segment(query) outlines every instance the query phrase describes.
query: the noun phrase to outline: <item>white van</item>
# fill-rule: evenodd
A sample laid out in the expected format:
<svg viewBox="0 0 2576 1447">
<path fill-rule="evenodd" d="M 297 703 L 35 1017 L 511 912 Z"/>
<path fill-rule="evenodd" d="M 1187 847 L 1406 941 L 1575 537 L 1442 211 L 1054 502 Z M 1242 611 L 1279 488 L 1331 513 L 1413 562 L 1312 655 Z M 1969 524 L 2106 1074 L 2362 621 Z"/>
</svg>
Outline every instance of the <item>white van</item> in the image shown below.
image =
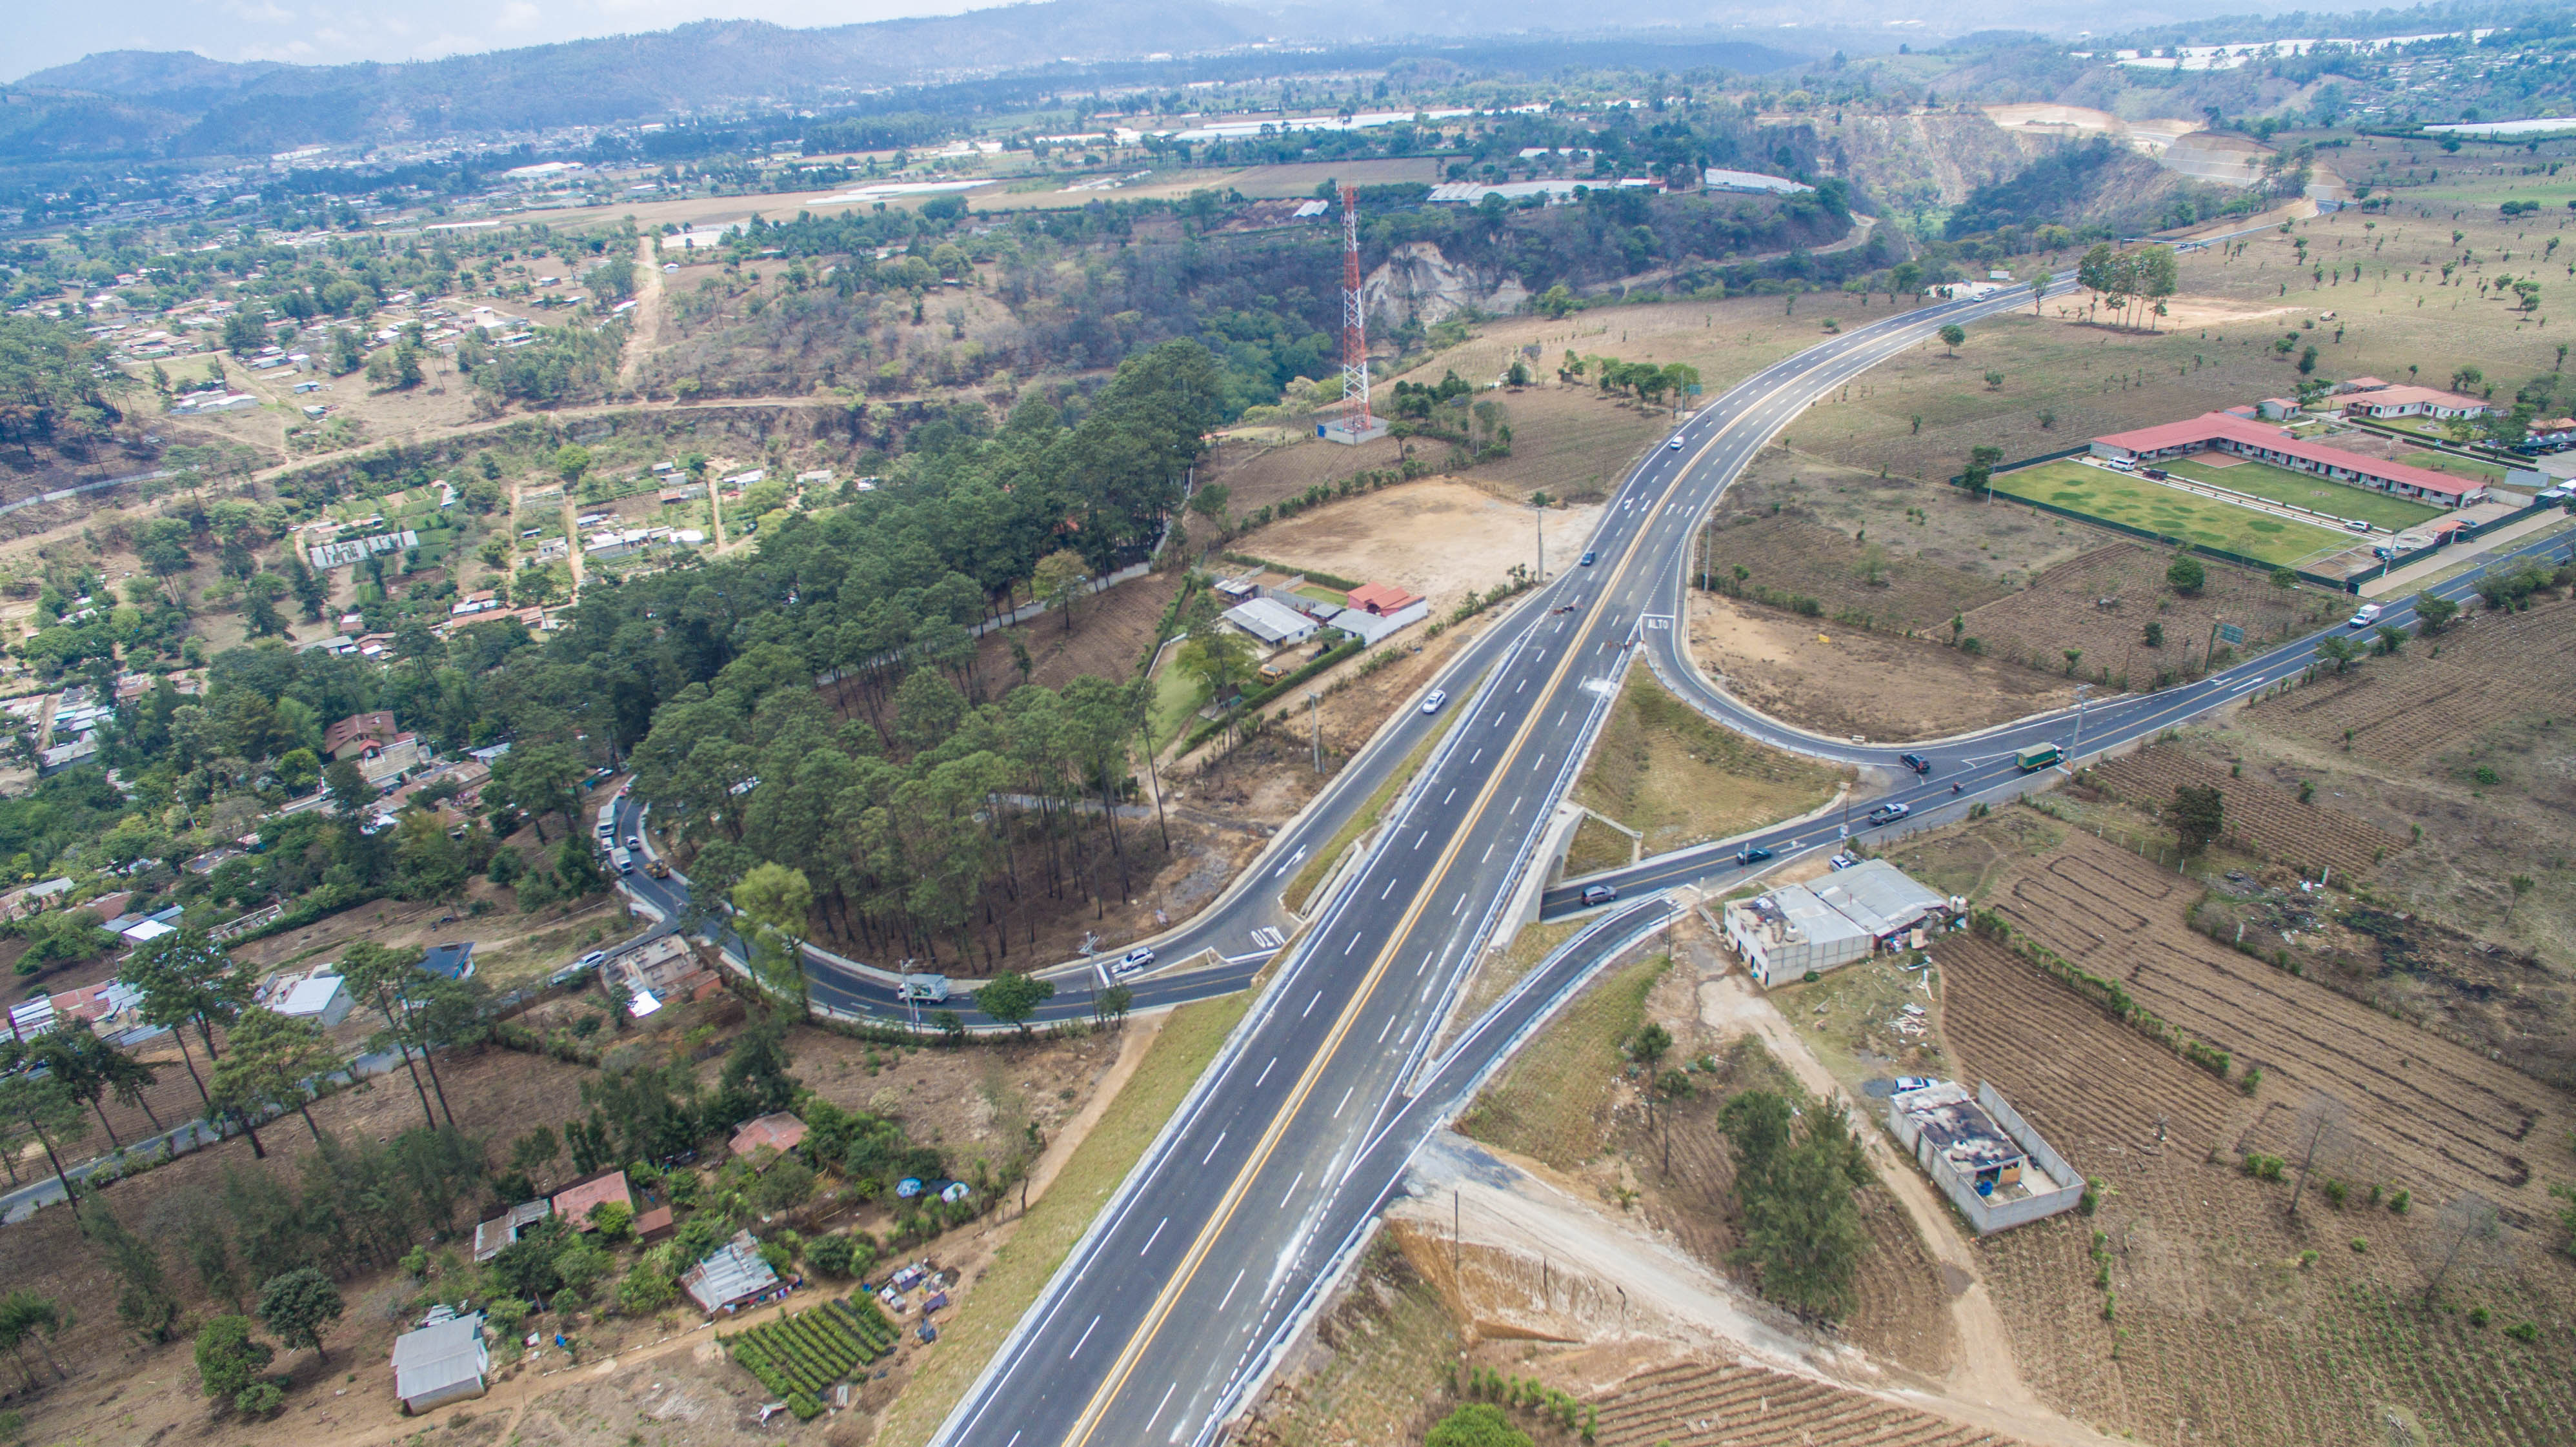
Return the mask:
<svg viewBox="0 0 2576 1447">
<path fill-rule="evenodd" d="M 619 875 L 630 875 L 634 869 L 633 857 L 630 851 L 621 845 L 611 849 L 609 857 Z"/>
</svg>

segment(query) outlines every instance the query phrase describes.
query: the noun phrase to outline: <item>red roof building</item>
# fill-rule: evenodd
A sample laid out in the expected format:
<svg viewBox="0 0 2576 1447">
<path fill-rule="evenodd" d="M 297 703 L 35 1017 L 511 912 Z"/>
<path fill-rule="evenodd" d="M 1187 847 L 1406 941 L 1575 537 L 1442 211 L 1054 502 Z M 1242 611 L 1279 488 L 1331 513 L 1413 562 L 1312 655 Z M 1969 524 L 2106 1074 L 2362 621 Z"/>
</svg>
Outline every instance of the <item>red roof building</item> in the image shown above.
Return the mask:
<svg viewBox="0 0 2576 1447">
<path fill-rule="evenodd" d="M 759 1117 L 743 1125 L 730 1140 L 730 1150 L 734 1156 L 746 1156 L 764 1146 L 783 1154 L 801 1143 L 808 1133 L 807 1125 L 792 1113 L 778 1112 Z"/>
<path fill-rule="evenodd" d="M 631 1197 L 624 1172 L 620 1169 L 601 1173 L 576 1182 L 553 1195 L 551 1202 L 554 1214 L 564 1218 L 584 1232 L 595 1228 L 589 1216 L 596 1207 L 611 1203 L 632 1206 Z"/>
<path fill-rule="evenodd" d="M 393 715 L 387 711 L 372 711 L 347 717 L 325 728 L 323 743 L 326 754 L 333 760 L 348 758 L 365 751 L 371 744 L 380 746 L 396 739 L 400 734 Z"/>
<path fill-rule="evenodd" d="M 1346 596 L 1349 605 L 1375 616 L 1388 616 L 1422 601 L 1421 597 L 1390 585 L 1371 582 L 1349 591 Z"/>
<path fill-rule="evenodd" d="M 2203 451 L 2218 451 L 2443 507 L 2463 507 L 2486 499 L 2490 491 L 2484 482 L 2361 455 L 2289 437 L 2279 429 L 2220 411 L 2192 419 L 2098 437 L 2091 441 L 2092 455 L 2116 460 L 2150 462 Z"/>
</svg>

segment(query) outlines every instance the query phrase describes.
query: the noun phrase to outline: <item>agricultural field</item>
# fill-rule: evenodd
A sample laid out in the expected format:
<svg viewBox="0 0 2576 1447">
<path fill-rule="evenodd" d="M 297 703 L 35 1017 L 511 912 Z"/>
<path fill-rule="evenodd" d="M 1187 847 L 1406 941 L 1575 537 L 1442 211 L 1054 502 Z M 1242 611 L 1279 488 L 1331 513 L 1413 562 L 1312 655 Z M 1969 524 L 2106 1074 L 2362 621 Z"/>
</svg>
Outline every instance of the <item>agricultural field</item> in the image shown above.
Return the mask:
<svg viewBox="0 0 2576 1447">
<path fill-rule="evenodd" d="M 2299 566 L 2346 549 L 2352 540 L 2341 532 L 2202 497 L 2140 477 L 2068 458 L 1995 475 L 1992 486 L 2001 494 L 2054 505 L 2156 534 L 2160 537 L 2215 548 L 2275 565 Z"/>
<path fill-rule="evenodd" d="M 1962 620 L 1960 647 L 2119 690 L 2141 690 L 2203 666 L 2213 624 L 2222 620 L 2244 628 L 2249 649 L 2313 630 L 2344 610 L 2345 598 L 2306 586 L 2284 589 L 2252 571 L 2212 562 L 2205 564 L 2205 584 L 2195 595 L 2178 594 L 2165 580 L 2170 555 L 2134 542 L 2114 542 L 2094 549 L 2042 572 L 2023 590 L 1972 611 Z M 2162 642 L 2148 643 L 2150 624 Z"/>
<path fill-rule="evenodd" d="M 1842 465 L 1805 451 L 1776 445 L 1765 449 L 1726 490 L 1711 514 L 1705 581 L 1732 580 L 1732 568 L 1741 564 L 1753 575 L 1744 580 L 1815 596 L 1833 613 L 1865 613 L 1894 629 L 1945 624 L 1950 614 L 1992 599 L 2052 565 L 2114 538 L 2103 530 L 2033 510 L 1994 505 L 1940 482 Z M 1768 559 L 1731 543 L 1758 540 L 1788 549 L 1809 564 L 1790 577 L 1761 577 Z M 1734 530 L 1775 519 L 1803 522 L 1824 536 L 1789 528 L 1737 538 Z M 1881 582 L 1870 583 L 1865 567 L 1874 546 L 1887 565 Z M 1886 598 L 1911 597 L 1912 607 L 1890 607 Z"/>
<path fill-rule="evenodd" d="M 2367 1144 L 2378 1178 L 2437 1202 L 2464 1191 L 2483 1192 L 2520 1223 L 2543 1221 L 2551 1215 L 2538 1167 L 2562 1149 L 2572 1118 L 2567 1100 L 2544 1084 L 2199 934 L 2186 920 L 2201 891 L 2191 880 L 2076 830 L 2054 854 L 2027 862 L 1993 897 L 1991 907 L 2032 938 L 2096 976 L 2119 980 L 2142 1007 L 2264 1074 L 2262 1101 L 2286 1119 L 2315 1094 L 2339 1100 L 2354 1136 Z M 2273 1129 L 2255 1129 L 2228 1145 L 2277 1151 Z"/>
<path fill-rule="evenodd" d="M 2017 1440 L 1948 1421 L 1880 1398 L 1742 1363 L 1683 1361 L 1631 1376 L 1601 1398 L 1595 1440 L 1606 1447 L 1831 1447 L 1835 1444 L 1867 1444 L 1871 1447 L 2008 1447 Z"/>
<path fill-rule="evenodd" d="M 1835 767 L 1774 750 L 1715 725 L 1671 695 L 1642 667 L 1631 673 L 1570 796 L 1577 803 L 1643 834 L 1643 849 L 1649 856 L 1795 817 L 1826 804 L 1847 774 Z"/>
<path fill-rule="evenodd" d="M 2344 675 L 2327 675 L 2252 708 L 2248 720 L 2271 731 L 2350 750 L 2382 764 L 2409 765 L 2457 744 L 2475 730 L 2524 714 L 2576 716 L 2576 670 L 2567 666 L 2576 649 L 2576 604 L 2542 601 L 2523 613 L 2471 610 L 2437 640 L 2422 641 L 2393 657 L 2372 659 Z"/>
<path fill-rule="evenodd" d="M 2171 746 L 2156 746 L 2086 769 L 2078 781 L 2155 813 L 2171 803 L 2179 786 L 2215 787 L 2224 798 L 2224 842 L 2260 859 L 2288 865 L 2311 879 L 2327 868 L 2346 879 L 2361 875 L 2409 845 L 2409 839 L 2314 802 L 2300 803 L 2296 793 L 2262 781 L 2233 775 L 2215 763 Z"/>
<path fill-rule="evenodd" d="M 2174 474 L 2291 506 L 2306 508 L 2339 518 L 2364 520 L 2391 533 L 2442 517 L 2448 510 L 2258 461 L 2239 459 L 2213 451 L 2196 455 L 2164 461 L 2157 465 Z M 2337 437 L 2329 445 L 2341 445 Z"/>
<path fill-rule="evenodd" d="M 2241 1148 L 2276 1153 L 2300 1098 L 2270 1073 L 2254 1100 L 2190 1065 L 2001 947 L 1962 937 L 1940 948 L 1946 1033 L 1967 1077 L 1989 1080 L 2098 1187 L 2094 1216 L 2068 1215 L 1986 1239 L 1977 1246 L 2024 1374 L 2046 1402 L 2112 1435 L 2286 1447 L 2393 1440 L 2386 1423 L 2397 1419 L 2416 1442 L 2541 1444 L 2576 1406 L 2576 1359 L 2564 1328 L 2576 1281 L 2552 1248 L 2553 1227 L 2506 1229 L 2504 1251 L 2481 1256 L 2477 1270 L 2451 1274 L 2435 1306 L 2424 1305 L 2425 1280 L 2446 1245 L 2439 1216 L 2448 1194 L 2418 1182 L 2405 1215 L 2389 1210 L 2387 1192 L 2408 1180 L 2384 1155 L 2328 1151 L 2295 1219 L 2286 1210 L 2298 1173 L 2267 1183 L 2236 1168 Z M 2441 1043 L 2417 1038 L 2386 1057 L 2404 1062 Z M 2540 1325 L 2531 1343 L 2506 1338 L 2502 1328 L 2528 1320 Z"/>
</svg>

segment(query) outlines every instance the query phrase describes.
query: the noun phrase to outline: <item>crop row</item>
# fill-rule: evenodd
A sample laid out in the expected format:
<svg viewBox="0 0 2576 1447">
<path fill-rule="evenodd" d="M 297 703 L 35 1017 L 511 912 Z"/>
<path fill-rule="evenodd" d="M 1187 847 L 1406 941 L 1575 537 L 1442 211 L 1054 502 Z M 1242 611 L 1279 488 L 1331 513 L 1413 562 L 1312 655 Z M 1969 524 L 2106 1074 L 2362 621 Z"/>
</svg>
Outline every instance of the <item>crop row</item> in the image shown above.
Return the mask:
<svg viewBox="0 0 2576 1447">
<path fill-rule="evenodd" d="M 783 1316 L 774 1321 L 724 1340 L 734 1359 L 780 1397 L 802 1396 L 818 1400 L 831 1386 L 857 1368 L 885 1356 L 892 1348 L 895 1330 L 873 1301 L 840 1299 L 814 1310 Z"/>
</svg>

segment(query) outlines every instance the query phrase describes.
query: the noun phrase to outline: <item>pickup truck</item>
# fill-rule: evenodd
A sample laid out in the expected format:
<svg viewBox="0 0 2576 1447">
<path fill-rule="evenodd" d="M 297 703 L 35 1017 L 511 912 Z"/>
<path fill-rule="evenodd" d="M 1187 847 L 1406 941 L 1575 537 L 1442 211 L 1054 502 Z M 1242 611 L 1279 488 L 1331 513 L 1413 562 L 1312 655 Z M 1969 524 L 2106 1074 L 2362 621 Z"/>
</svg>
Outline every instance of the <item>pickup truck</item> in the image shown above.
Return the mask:
<svg viewBox="0 0 2576 1447">
<path fill-rule="evenodd" d="M 1867 823 L 1872 826 L 1884 825 L 1909 816 L 1911 811 L 1908 805 L 1901 803 L 1890 803 L 1873 810 L 1867 817 Z"/>
</svg>

